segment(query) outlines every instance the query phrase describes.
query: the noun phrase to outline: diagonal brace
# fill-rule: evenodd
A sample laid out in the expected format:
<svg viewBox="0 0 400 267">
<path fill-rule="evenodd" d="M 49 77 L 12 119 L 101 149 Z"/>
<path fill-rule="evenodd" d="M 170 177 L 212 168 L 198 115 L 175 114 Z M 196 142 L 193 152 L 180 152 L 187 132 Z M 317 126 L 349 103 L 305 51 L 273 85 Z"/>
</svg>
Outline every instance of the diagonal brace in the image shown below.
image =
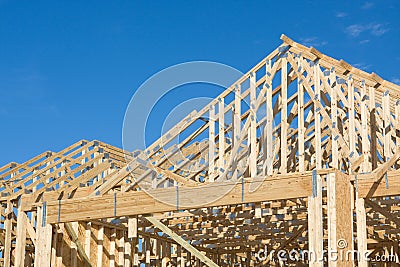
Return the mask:
<svg viewBox="0 0 400 267">
<path fill-rule="evenodd" d="M 218 267 L 218 265 L 216 264 L 210 259 L 199 251 L 185 240 L 170 229 L 154 217 L 144 217 L 156 227 L 169 236 L 180 245 L 189 252 L 196 257 L 206 265 L 212 267 Z"/>
</svg>

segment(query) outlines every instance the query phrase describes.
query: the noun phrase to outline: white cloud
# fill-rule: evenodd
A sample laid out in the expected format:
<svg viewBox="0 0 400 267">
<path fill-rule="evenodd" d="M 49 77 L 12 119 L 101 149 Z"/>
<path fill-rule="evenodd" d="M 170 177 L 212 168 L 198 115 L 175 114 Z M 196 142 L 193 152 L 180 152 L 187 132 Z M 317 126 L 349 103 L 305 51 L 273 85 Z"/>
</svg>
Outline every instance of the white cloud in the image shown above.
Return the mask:
<svg viewBox="0 0 400 267">
<path fill-rule="evenodd" d="M 346 28 L 346 33 L 347 33 L 352 36 L 355 37 L 359 35 L 360 35 L 360 33 L 364 31 L 364 26 L 358 24 L 354 24 L 349 26 Z"/>
<path fill-rule="evenodd" d="M 320 40 L 316 37 L 309 37 L 305 38 L 301 38 L 300 40 L 303 45 L 308 46 L 319 47 L 327 45 L 329 43 L 326 41 L 322 41 Z"/>
<path fill-rule="evenodd" d="M 374 3 L 368 1 L 364 3 L 361 7 L 363 9 L 369 9 L 373 7 L 374 5 Z"/>
<path fill-rule="evenodd" d="M 337 12 L 336 15 L 337 18 L 342 18 L 348 16 L 348 14 L 344 12 Z"/>
<path fill-rule="evenodd" d="M 384 27 L 384 25 L 380 24 L 373 24 L 375 25 L 370 25 L 369 28 L 372 34 L 376 36 L 380 36 L 387 32 L 389 29 Z"/>
<path fill-rule="evenodd" d="M 352 65 L 357 68 L 365 71 L 370 70 L 370 69 L 372 66 L 371 64 L 361 63 L 356 63 Z"/>
<path fill-rule="evenodd" d="M 370 40 L 366 39 L 364 40 L 362 40 L 358 43 L 362 44 L 365 44 L 370 42 Z"/>
<path fill-rule="evenodd" d="M 355 24 L 348 26 L 345 30 L 345 32 L 349 35 L 353 37 L 355 37 L 359 36 L 362 32 L 367 32 L 375 36 L 380 36 L 384 34 L 389 31 L 389 28 L 385 27 L 385 25 L 380 23 L 372 23 L 365 25 L 359 24 Z"/>
</svg>

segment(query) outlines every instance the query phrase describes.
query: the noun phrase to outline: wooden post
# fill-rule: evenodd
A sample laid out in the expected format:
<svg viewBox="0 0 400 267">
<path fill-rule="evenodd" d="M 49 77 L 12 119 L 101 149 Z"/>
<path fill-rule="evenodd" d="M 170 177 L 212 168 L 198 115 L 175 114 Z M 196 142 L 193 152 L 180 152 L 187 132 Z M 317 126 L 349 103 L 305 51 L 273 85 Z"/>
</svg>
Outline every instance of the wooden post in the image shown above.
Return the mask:
<svg viewBox="0 0 400 267">
<path fill-rule="evenodd" d="M 139 248 L 139 241 L 138 243 L 139 238 L 133 238 L 132 241 L 133 239 L 132 243 L 132 247 L 134 251 L 133 252 L 133 266 L 138 266 L 139 264 L 139 254 L 138 256 Z"/>
<path fill-rule="evenodd" d="M 322 164 L 321 133 L 321 113 L 320 108 L 316 105 L 314 105 L 315 120 L 315 151 L 316 169 L 318 170 L 322 168 Z M 320 68 L 319 63 L 315 63 L 314 68 L 314 87 L 316 99 L 317 103 L 320 103 L 321 99 L 320 92 Z"/>
<path fill-rule="evenodd" d="M 235 85 L 234 94 L 235 92 L 234 107 L 232 113 L 233 113 L 233 117 L 232 121 L 233 121 L 232 139 L 232 143 L 231 148 L 235 147 L 240 140 L 241 128 L 241 86 L 242 85 L 239 84 Z M 237 167 L 237 155 L 232 155 L 231 153 L 231 157 L 233 161 L 232 168 L 234 171 L 232 179 L 237 179 L 238 174 Z"/>
<path fill-rule="evenodd" d="M 218 170 L 218 174 L 221 176 L 223 174 L 225 167 L 225 156 L 224 158 L 225 152 L 225 113 L 224 98 L 220 98 L 219 101 L 218 113 L 219 117 L 218 121 L 219 123 L 219 133 L 218 151 L 219 159 L 218 164 L 219 162 Z"/>
<path fill-rule="evenodd" d="M 364 158 L 362 166 L 362 171 L 365 172 L 370 172 L 371 170 L 369 158 L 370 156 L 369 144 L 368 133 L 368 125 L 367 104 L 367 98 L 365 82 L 362 82 L 361 87 L 361 127 L 362 151 Z"/>
<path fill-rule="evenodd" d="M 396 103 L 395 112 L 396 130 L 396 146 L 399 147 L 400 147 L 400 100 L 397 100 Z"/>
<path fill-rule="evenodd" d="M 298 148 L 299 172 L 304 172 L 305 170 L 305 161 L 304 140 L 304 134 L 305 130 L 304 125 L 304 88 L 302 82 L 303 82 L 302 77 L 302 57 L 298 56 L 297 62 L 299 67 L 297 80 L 298 96 L 298 100 L 297 98 L 298 103 L 297 108 L 298 106 L 298 112 L 297 116 L 298 120 Z"/>
<path fill-rule="evenodd" d="M 232 147 L 235 146 L 239 139 L 241 131 L 241 87 L 240 85 L 236 85 L 234 91 L 234 100 L 233 119 L 233 138 Z"/>
<path fill-rule="evenodd" d="M 120 263 L 119 264 L 120 267 L 129 267 L 131 266 L 132 250 L 132 245 L 128 237 L 127 239 L 126 233 L 124 230 L 122 233 L 122 237 L 120 242 L 123 249 L 122 254 L 122 256 L 120 252 L 119 259 Z"/>
<path fill-rule="evenodd" d="M 116 230 L 117 229 L 113 228 L 111 230 L 110 242 L 109 257 L 109 261 L 110 267 L 115 267 L 115 257 L 116 239 Z"/>
<path fill-rule="evenodd" d="M 370 172 L 375 169 L 377 168 L 377 163 L 378 159 L 377 152 L 377 137 L 376 133 L 377 129 L 376 111 L 375 90 L 372 86 L 369 86 L 369 94 L 368 92 L 369 100 L 370 115 L 369 117 L 370 125 L 368 126 L 370 131 L 370 147 L 366 147 L 366 148 L 371 159 L 371 162 L 368 163 L 368 167 L 366 172 Z"/>
<path fill-rule="evenodd" d="M 177 247 L 178 262 L 178 266 L 181 267 L 185 267 L 185 257 L 183 255 L 183 251 L 181 246 L 179 244 Z"/>
<path fill-rule="evenodd" d="M 353 234 L 351 225 L 353 224 L 350 194 L 351 186 L 349 176 L 338 172 L 328 174 L 327 184 L 328 218 L 328 249 L 329 267 L 338 266 L 342 267 L 352 266 L 352 262 L 347 260 L 346 259 L 348 251 L 353 250 L 353 239 L 352 241 Z"/>
<path fill-rule="evenodd" d="M 71 250 L 71 266 L 73 267 L 77 267 L 77 255 L 78 257 L 77 250 L 77 245 L 71 237 L 71 246 L 70 244 Z M 72 222 L 71 224 L 72 228 L 75 233 L 78 233 L 78 226 L 79 228 L 78 222 Z"/>
<path fill-rule="evenodd" d="M 5 211 L 6 215 L 4 225 L 5 223 L 5 241 L 3 254 L 4 262 L 4 266 L 6 267 L 10 267 L 11 265 L 11 251 L 12 225 L 13 205 L 11 201 L 7 201 L 7 206 Z"/>
<path fill-rule="evenodd" d="M 101 225 L 98 231 L 97 242 L 97 267 L 102 267 L 103 257 L 103 247 L 104 231 L 104 227 L 102 226 Z"/>
<path fill-rule="evenodd" d="M 265 77 L 266 77 L 265 85 L 267 90 L 266 91 L 266 123 L 265 127 L 266 127 L 265 135 L 267 156 L 266 157 L 266 168 L 264 173 L 269 176 L 273 174 L 273 156 L 274 158 L 273 151 L 273 117 L 272 94 L 272 76 L 271 72 L 272 64 L 271 60 L 266 60 L 266 73 Z"/>
<path fill-rule="evenodd" d="M 366 258 L 367 248 L 367 230 L 366 219 L 365 202 L 363 198 L 357 198 L 356 201 L 356 209 L 357 231 L 357 240 L 358 262 L 358 266 L 361 267 L 366 267 L 368 266 L 368 262 Z"/>
<path fill-rule="evenodd" d="M 281 97 L 282 101 L 281 116 L 281 139 L 280 137 L 281 145 L 281 164 L 280 169 L 281 173 L 287 173 L 287 163 L 288 151 L 287 146 L 288 148 L 287 137 L 288 126 L 287 117 L 287 58 L 283 56 L 282 60 L 281 79 Z"/>
<path fill-rule="evenodd" d="M 335 71 L 332 70 L 330 76 L 330 84 L 331 88 L 330 92 L 331 100 L 331 117 L 332 129 L 338 129 L 338 123 L 337 116 L 338 118 L 337 103 L 337 90 L 340 90 L 340 85 L 337 83 Z M 336 168 L 334 169 L 339 169 L 339 153 L 338 148 L 339 150 L 337 139 L 338 141 L 338 137 L 333 134 L 334 130 L 333 130 L 331 138 L 332 142 L 332 162 L 331 167 Z M 339 131 L 337 131 L 338 133 L 339 135 Z M 335 86 L 332 85 L 336 84 Z"/>
<path fill-rule="evenodd" d="M 58 235 L 57 231 L 54 231 L 52 238 L 51 249 L 51 267 L 56 267 L 57 265 L 57 253 L 58 246 L 57 238 L 58 240 Z"/>
<path fill-rule="evenodd" d="M 255 73 L 250 73 L 250 112 L 249 116 L 250 122 L 249 134 L 248 138 L 250 142 L 249 164 L 250 176 L 251 177 L 255 177 L 257 174 L 257 156 L 258 152 L 257 145 L 257 138 L 256 133 L 257 135 L 256 129 L 257 125 L 256 116 L 257 112 L 256 105 L 256 78 Z"/>
<path fill-rule="evenodd" d="M 59 229 L 57 229 L 56 235 L 58 236 L 57 239 L 57 245 L 58 251 L 56 261 L 56 266 L 58 267 L 62 267 L 62 259 L 63 253 L 62 253 L 64 245 L 63 239 L 65 226 L 64 226 L 65 224 L 63 223 L 59 223 L 61 224 L 58 224 Z"/>
<path fill-rule="evenodd" d="M 392 157 L 391 142 L 391 125 L 390 104 L 390 95 L 389 90 L 386 90 L 383 94 L 382 104 L 383 112 L 383 125 L 384 145 L 384 160 L 387 161 Z"/>
<path fill-rule="evenodd" d="M 322 178 L 314 170 L 312 178 L 312 195 L 308 197 L 308 226 L 309 252 L 311 257 L 309 260 L 309 266 L 318 267 L 323 267 L 324 262 L 323 261 L 324 246 L 323 245 L 323 224 L 322 195 Z"/>
<path fill-rule="evenodd" d="M 215 118 L 215 108 L 213 103 L 210 107 L 209 112 L 209 141 L 208 139 L 209 145 L 209 170 L 208 168 L 209 180 L 211 182 L 213 182 L 215 178 Z"/>
<path fill-rule="evenodd" d="M 27 217 L 24 211 L 22 211 L 19 207 L 18 210 L 17 225 L 16 236 L 16 240 L 15 259 L 14 266 L 17 267 L 24 267 L 25 256 L 26 236 L 26 227 Z"/>
<path fill-rule="evenodd" d="M 90 254 L 91 248 L 90 250 L 91 244 L 91 222 L 87 222 L 86 224 L 85 233 L 85 240 L 84 247 L 85 253 L 87 256 L 90 261 Z"/>
<path fill-rule="evenodd" d="M 146 267 L 150 267 L 151 259 L 151 252 L 150 237 L 146 237 L 148 236 L 144 237 L 145 253 L 145 265 Z"/>
<path fill-rule="evenodd" d="M 356 151 L 356 138 L 355 117 L 355 107 L 354 88 L 353 79 L 349 77 L 347 87 L 348 85 L 348 93 L 349 105 L 348 109 L 349 115 L 349 124 L 348 133 L 349 139 L 350 153 L 349 158 L 350 156 L 350 162 L 357 157 L 358 157 L 358 155 Z M 350 170 L 351 168 L 353 166 L 350 166 Z"/>
</svg>

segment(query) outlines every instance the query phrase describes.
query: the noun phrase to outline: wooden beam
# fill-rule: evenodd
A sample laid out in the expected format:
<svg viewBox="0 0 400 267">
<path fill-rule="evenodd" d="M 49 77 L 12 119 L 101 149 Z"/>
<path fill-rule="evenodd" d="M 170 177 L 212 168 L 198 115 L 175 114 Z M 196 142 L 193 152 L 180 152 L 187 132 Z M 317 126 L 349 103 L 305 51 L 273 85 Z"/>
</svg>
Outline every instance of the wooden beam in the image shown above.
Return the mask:
<svg viewBox="0 0 400 267">
<path fill-rule="evenodd" d="M 212 105 L 209 110 L 209 139 L 208 137 L 209 146 L 208 165 L 209 163 L 208 173 L 208 177 L 210 182 L 214 181 L 216 176 L 215 155 L 215 121 L 216 123 L 215 107 L 216 106 Z"/>
<path fill-rule="evenodd" d="M 357 198 L 356 201 L 356 205 L 357 235 L 357 250 L 360 256 L 359 255 L 358 262 L 358 266 L 361 267 L 366 267 L 368 266 L 368 262 L 366 257 L 368 252 L 367 247 L 367 231 L 366 218 L 365 203 L 363 198 Z"/>
<path fill-rule="evenodd" d="M 323 244 L 324 236 L 323 227 L 324 221 L 323 221 L 322 198 L 322 177 L 315 172 L 312 178 L 313 186 L 312 195 L 308 197 L 308 235 L 309 245 L 308 250 L 311 252 L 309 260 L 309 266 L 318 267 L 323 267 L 324 262 L 320 260 L 323 259 L 324 248 Z"/>
<path fill-rule="evenodd" d="M 98 231 L 97 240 L 97 267 L 102 267 L 103 265 L 103 253 L 104 243 L 103 245 L 104 239 L 104 226 L 102 225 L 101 224 Z"/>
<path fill-rule="evenodd" d="M 361 108 L 361 131 L 362 149 L 362 153 L 364 157 L 364 161 L 362 165 L 362 171 L 366 173 L 371 171 L 370 157 L 371 155 L 369 148 L 370 148 L 369 144 L 368 131 L 368 124 L 367 95 L 365 83 L 364 82 L 361 86 L 361 104 L 360 102 Z"/>
<path fill-rule="evenodd" d="M 250 73 L 250 114 L 248 118 L 250 120 L 250 124 L 248 136 L 250 150 L 248 162 L 249 162 L 249 169 L 250 177 L 257 177 L 257 156 L 258 152 L 257 145 L 257 118 L 256 95 L 256 73 Z"/>
<path fill-rule="evenodd" d="M 27 217 L 25 212 L 20 209 L 18 211 L 17 224 L 16 239 L 15 258 L 15 262 L 14 266 L 17 267 L 24 267 L 25 256 L 26 236 L 26 227 Z"/>
<path fill-rule="evenodd" d="M 287 70 L 287 61 L 286 57 L 282 57 L 281 78 L 281 97 L 282 101 L 281 116 L 281 137 L 280 139 L 281 143 L 280 164 L 280 169 L 281 173 L 287 173 L 287 171 L 288 143 L 287 137 L 288 131 L 288 127 L 289 127 L 287 119 L 287 87 L 288 83 Z"/>
<path fill-rule="evenodd" d="M 7 206 L 5 212 L 5 220 L 4 224 L 5 230 L 5 241 L 3 253 L 4 262 L 4 266 L 6 267 L 10 267 L 11 265 L 11 245 L 12 239 L 11 241 L 12 231 L 13 205 L 11 201 L 7 201 Z"/>
<path fill-rule="evenodd" d="M 90 260 L 86 253 L 84 248 L 78 237 L 78 235 L 73 226 L 71 223 L 65 223 L 65 228 L 67 232 L 70 236 L 71 237 L 71 241 L 75 243 L 77 248 L 77 251 L 81 257 L 84 262 L 85 262 L 86 266 L 92 266 L 90 262 Z"/>
<path fill-rule="evenodd" d="M 304 71 L 302 65 L 302 56 L 299 55 L 297 59 L 297 63 L 299 67 L 298 72 L 297 83 L 298 97 L 297 101 L 298 115 L 297 114 L 298 122 L 298 136 L 297 140 L 298 146 L 298 156 L 299 168 L 299 172 L 304 172 L 305 170 L 305 148 L 304 150 L 305 142 L 305 135 L 304 112 L 304 95 L 303 76 L 301 75 Z"/>
<path fill-rule="evenodd" d="M 213 267 L 218 267 L 218 265 L 216 264 L 210 259 L 207 256 L 203 254 L 181 237 L 175 233 L 170 229 L 162 223 L 155 218 L 153 217 L 146 217 L 146 219 L 163 232 L 169 236 L 176 242 L 188 251 L 202 262 L 208 266 Z"/>
<path fill-rule="evenodd" d="M 264 175 L 271 176 L 273 173 L 274 154 L 273 151 L 273 109 L 272 102 L 273 94 L 272 85 L 273 87 L 272 80 L 273 76 L 271 72 L 272 64 L 271 60 L 266 60 L 266 80 L 264 86 L 266 90 L 266 131 L 265 129 L 266 137 L 265 142 L 267 155 L 266 156 Z"/>
<path fill-rule="evenodd" d="M 351 205 L 351 198 L 350 189 L 351 191 L 350 176 L 338 172 L 329 174 L 327 180 L 328 222 L 328 251 L 330 252 L 337 251 L 336 256 L 341 254 L 345 255 L 347 251 L 353 250 L 353 230 L 352 232 L 353 217 Z M 337 261 L 332 259 L 331 256 L 335 257 L 335 254 L 329 253 L 329 266 L 339 266 L 341 267 L 352 266 L 352 262 L 348 261 L 344 258 L 338 257 Z"/>
<path fill-rule="evenodd" d="M 205 186 L 182 188 L 179 189 L 179 193 L 180 203 L 187 203 L 178 209 L 188 208 L 207 207 L 273 200 L 306 197 L 311 194 L 311 173 L 278 175 L 267 179 L 263 178 L 245 179 L 244 183 L 234 181 L 218 182 L 210 183 Z M 62 200 L 60 205 L 58 201 L 47 203 L 48 222 L 52 223 L 84 220 L 136 215 L 150 213 L 172 211 L 176 210 L 176 206 L 167 203 L 176 203 L 176 188 L 151 189 L 147 192 L 140 191 L 132 192 L 116 193 L 115 214 L 114 209 L 110 209 L 110 203 L 114 203 L 114 195 L 106 195 L 87 198 Z M 253 183 L 261 184 L 255 191 L 250 192 L 250 185 Z M 220 198 L 212 202 L 208 201 L 214 197 L 220 194 Z M 153 198 L 151 195 L 157 196 L 158 200 Z M 320 173 L 325 173 L 330 172 L 325 170 Z"/>
<path fill-rule="evenodd" d="M 314 118 L 315 126 L 315 159 L 316 169 L 318 170 L 322 168 L 322 161 L 321 130 L 321 113 L 320 109 L 321 108 L 316 105 L 314 105 L 314 109 L 315 119 Z M 316 99 L 317 97 L 316 101 L 320 102 L 321 100 L 321 88 L 320 82 L 321 84 L 320 75 L 320 68 L 319 63 L 314 63 L 314 88 Z"/>
<path fill-rule="evenodd" d="M 138 222 L 137 217 L 129 217 L 128 220 L 128 238 L 137 238 L 138 234 L 137 236 L 138 226 Z"/>
<path fill-rule="evenodd" d="M 218 174 L 221 176 L 225 167 L 225 111 L 224 98 L 219 98 L 218 107 L 218 122 L 219 128 L 218 135 L 218 158 L 219 156 L 218 165 Z"/>
<path fill-rule="evenodd" d="M 358 174 L 357 182 L 358 186 L 358 193 L 360 198 L 364 198 L 369 197 L 369 198 L 383 196 L 393 196 L 400 195 L 400 185 L 398 178 L 400 174 L 400 170 L 391 171 L 387 172 L 387 179 L 382 179 L 377 182 L 373 179 Z M 389 186 L 385 183 L 387 182 Z"/>
</svg>

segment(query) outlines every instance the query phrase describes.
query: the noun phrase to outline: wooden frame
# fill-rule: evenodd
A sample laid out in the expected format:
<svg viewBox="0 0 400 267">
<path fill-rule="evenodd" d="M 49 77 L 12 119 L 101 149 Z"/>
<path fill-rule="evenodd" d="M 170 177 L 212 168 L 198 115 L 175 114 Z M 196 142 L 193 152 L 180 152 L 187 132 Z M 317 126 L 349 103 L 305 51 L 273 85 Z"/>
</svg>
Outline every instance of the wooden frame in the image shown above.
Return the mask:
<svg viewBox="0 0 400 267">
<path fill-rule="evenodd" d="M 306 47 L 282 35 L 282 44 L 241 78 L 200 111 L 194 111 L 144 151 L 131 153 L 98 141 L 79 141 L 57 153 L 48 151 L 24 163 L 10 163 L 0 168 L 1 196 L 0 246 L 2 266 L 205 266 L 267 266 L 271 265 L 304 266 L 368 266 L 371 262 L 359 257 L 353 260 L 335 259 L 330 255 L 323 257 L 325 250 L 345 253 L 357 249 L 375 256 L 384 253 L 397 255 L 399 249 L 400 197 L 400 87 L 379 77 L 354 68 L 342 60 L 336 60 L 312 48 Z M 276 255 L 261 259 L 259 253 L 267 247 L 272 250 L 313 251 L 315 257 L 304 260 L 283 260 Z M 387 263 L 378 262 L 376 266 L 396 266 L 398 257 Z M 176 145 L 171 143 L 180 134 L 187 137 Z"/>
</svg>

